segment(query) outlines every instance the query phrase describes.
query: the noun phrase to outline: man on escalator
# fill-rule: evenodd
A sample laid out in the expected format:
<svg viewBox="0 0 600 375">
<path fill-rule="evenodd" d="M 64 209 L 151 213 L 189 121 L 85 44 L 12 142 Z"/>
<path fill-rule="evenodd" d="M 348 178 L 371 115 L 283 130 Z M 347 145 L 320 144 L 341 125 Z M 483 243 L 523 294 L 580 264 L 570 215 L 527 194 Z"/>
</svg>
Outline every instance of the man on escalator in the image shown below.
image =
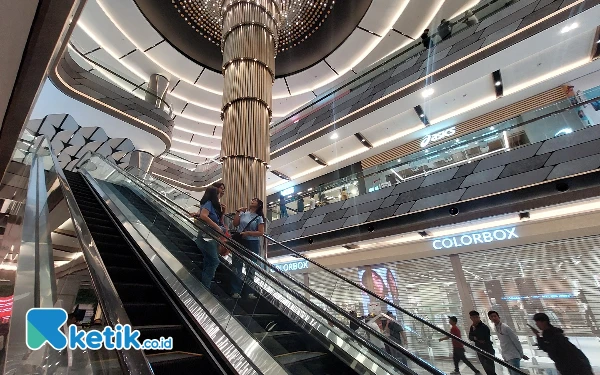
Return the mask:
<svg viewBox="0 0 600 375">
<path fill-rule="evenodd" d="M 469 339 L 475 342 L 475 346 L 493 356 L 496 354 L 491 339 L 491 333 L 489 327 L 481 321 L 480 314 L 476 311 L 471 311 L 469 314 L 472 324 L 469 331 Z M 487 375 L 495 375 L 495 362 L 482 354 L 478 353 L 479 360 Z"/>
</svg>

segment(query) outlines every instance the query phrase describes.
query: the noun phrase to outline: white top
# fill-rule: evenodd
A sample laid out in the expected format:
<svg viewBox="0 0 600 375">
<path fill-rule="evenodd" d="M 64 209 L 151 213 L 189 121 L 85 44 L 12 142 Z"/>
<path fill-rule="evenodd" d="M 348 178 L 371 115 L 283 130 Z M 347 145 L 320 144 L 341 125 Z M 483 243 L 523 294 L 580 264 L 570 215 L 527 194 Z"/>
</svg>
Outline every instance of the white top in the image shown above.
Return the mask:
<svg viewBox="0 0 600 375">
<path fill-rule="evenodd" d="M 495 327 L 500 344 L 503 359 L 506 361 L 523 357 L 523 349 L 521 344 L 517 336 L 514 332 L 509 326 L 504 323 L 500 323 L 500 325 L 495 325 Z"/>
<path fill-rule="evenodd" d="M 368 335 L 370 336 L 369 340 L 376 346 L 380 348 L 385 348 L 384 342 L 379 339 L 379 338 L 372 334 Z M 377 332 L 380 332 L 380 329 L 376 321 L 372 321 L 367 323 L 367 325 Z"/>
</svg>

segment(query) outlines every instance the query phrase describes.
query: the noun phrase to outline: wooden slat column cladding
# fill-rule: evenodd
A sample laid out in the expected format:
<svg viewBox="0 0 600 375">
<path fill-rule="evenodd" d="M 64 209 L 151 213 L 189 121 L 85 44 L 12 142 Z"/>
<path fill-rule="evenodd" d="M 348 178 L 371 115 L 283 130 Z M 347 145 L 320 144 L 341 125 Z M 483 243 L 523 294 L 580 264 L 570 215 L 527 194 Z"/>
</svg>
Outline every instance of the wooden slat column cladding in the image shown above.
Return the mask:
<svg viewBox="0 0 600 375">
<path fill-rule="evenodd" d="M 515 117 L 532 110 L 546 106 L 567 98 L 567 89 L 563 86 L 558 87 L 523 100 L 498 109 L 464 122 L 460 123 L 455 126 L 456 132 L 454 136 L 445 138 L 438 143 L 445 142 L 452 139 L 457 138 L 484 128 Z M 362 168 L 364 169 L 398 159 L 419 151 L 421 139 L 418 139 L 365 159 L 361 161 Z M 437 144 L 432 142 L 431 145 Z"/>
<path fill-rule="evenodd" d="M 222 107 L 223 130 L 222 139 L 223 180 L 227 189 L 224 199 L 228 212 L 247 205 L 250 199 L 257 197 L 265 201 L 266 197 L 266 171 L 270 158 L 270 144 L 269 125 L 272 114 L 272 87 L 275 76 L 275 59 L 278 41 L 278 24 L 280 9 L 276 0 L 255 0 L 251 2 L 236 0 L 225 0 L 222 6 L 222 41 L 224 85 Z"/>
</svg>

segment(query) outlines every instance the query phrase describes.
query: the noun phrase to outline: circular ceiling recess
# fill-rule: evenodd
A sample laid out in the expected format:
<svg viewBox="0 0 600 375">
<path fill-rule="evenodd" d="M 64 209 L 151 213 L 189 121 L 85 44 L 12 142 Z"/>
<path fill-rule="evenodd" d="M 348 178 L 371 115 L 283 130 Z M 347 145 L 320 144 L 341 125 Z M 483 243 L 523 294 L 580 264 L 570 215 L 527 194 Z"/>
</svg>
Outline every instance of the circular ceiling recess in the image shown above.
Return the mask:
<svg viewBox="0 0 600 375">
<path fill-rule="evenodd" d="M 356 29 L 373 0 L 280 0 L 280 19 L 278 53 L 276 60 L 276 77 L 282 77 L 297 73 L 311 67 L 324 59 L 342 44 L 347 37 Z M 220 73 L 222 65 L 222 56 L 220 48 L 221 34 L 221 0 L 134 0 L 141 12 L 153 26 L 175 49 L 202 66 Z"/>
</svg>

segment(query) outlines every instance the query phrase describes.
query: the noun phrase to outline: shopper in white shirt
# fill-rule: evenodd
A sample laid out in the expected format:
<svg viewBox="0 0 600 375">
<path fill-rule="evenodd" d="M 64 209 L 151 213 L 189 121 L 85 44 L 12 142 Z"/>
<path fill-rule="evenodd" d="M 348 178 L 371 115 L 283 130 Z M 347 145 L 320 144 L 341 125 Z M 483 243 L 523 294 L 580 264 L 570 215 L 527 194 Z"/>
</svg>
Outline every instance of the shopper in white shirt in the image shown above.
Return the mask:
<svg viewBox="0 0 600 375">
<path fill-rule="evenodd" d="M 501 322 L 499 315 L 496 311 L 490 310 L 488 314 L 489 319 L 494 323 L 495 329 L 499 339 L 501 348 L 502 356 L 505 361 L 515 367 L 520 369 L 520 363 L 521 359 L 528 360 L 529 358 L 524 355 L 522 346 L 517 336 L 511 328 L 506 324 Z M 518 373 L 511 370 L 511 375 L 518 375 Z"/>
</svg>

